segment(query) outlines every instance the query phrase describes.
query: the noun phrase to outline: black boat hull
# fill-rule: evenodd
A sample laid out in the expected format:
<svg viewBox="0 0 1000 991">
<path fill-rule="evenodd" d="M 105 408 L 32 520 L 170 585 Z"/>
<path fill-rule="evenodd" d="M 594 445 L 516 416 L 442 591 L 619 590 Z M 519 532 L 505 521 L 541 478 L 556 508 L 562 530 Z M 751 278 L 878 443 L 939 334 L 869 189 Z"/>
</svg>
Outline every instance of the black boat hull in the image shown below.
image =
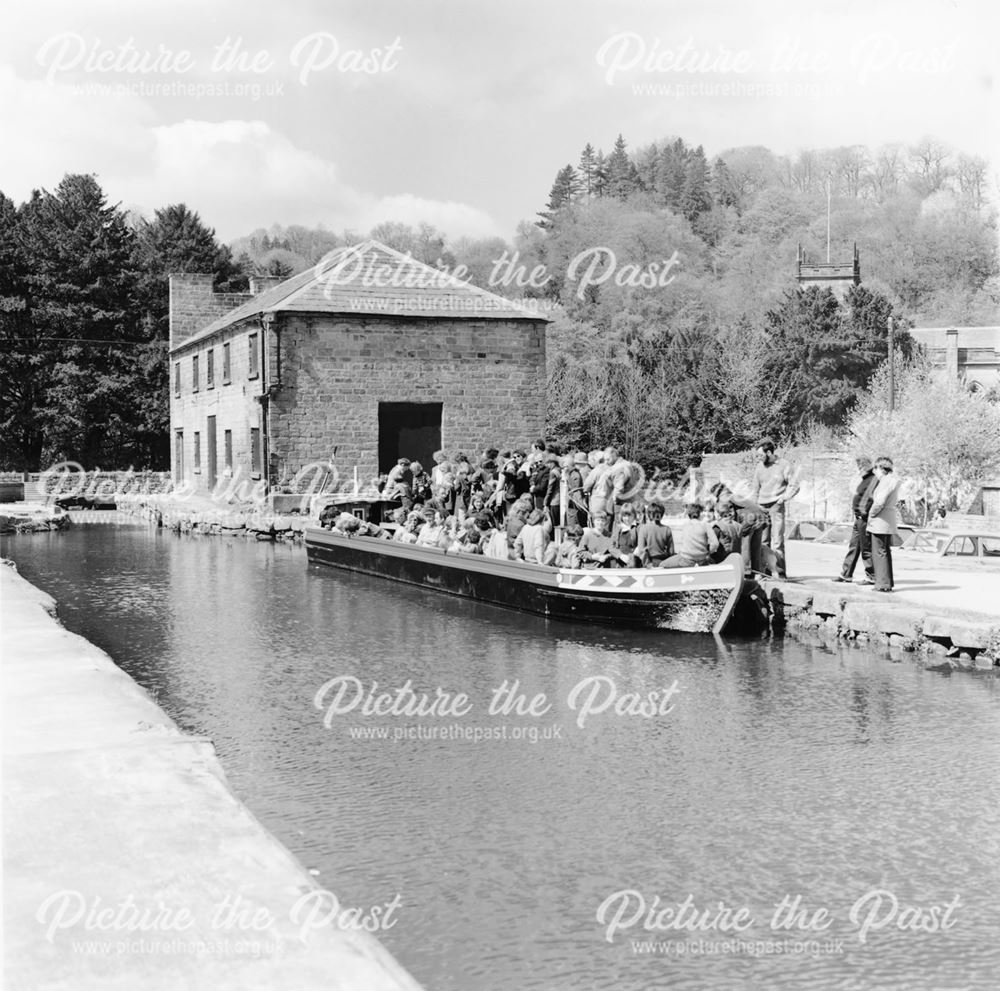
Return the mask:
<svg viewBox="0 0 1000 991">
<path fill-rule="evenodd" d="M 562 620 L 696 632 L 722 632 L 740 596 L 743 582 L 743 562 L 739 555 L 731 555 L 723 564 L 687 569 L 638 569 L 568 570 L 460 553 L 447 553 L 441 549 L 366 537 L 347 536 L 313 526 L 304 531 L 309 561 L 373 575 Z"/>
</svg>

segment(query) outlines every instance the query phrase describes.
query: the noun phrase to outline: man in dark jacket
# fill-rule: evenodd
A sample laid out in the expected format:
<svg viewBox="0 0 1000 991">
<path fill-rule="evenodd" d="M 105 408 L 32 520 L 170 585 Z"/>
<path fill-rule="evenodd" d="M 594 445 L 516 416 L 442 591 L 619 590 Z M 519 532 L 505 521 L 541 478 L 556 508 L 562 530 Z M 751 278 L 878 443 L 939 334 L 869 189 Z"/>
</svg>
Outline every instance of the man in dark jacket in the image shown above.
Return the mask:
<svg viewBox="0 0 1000 991">
<path fill-rule="evenodd" d="M 770 519 L 769 511 L 746 497 L 736 495 L 726 484 L 720 481 L 711 487 L 710 492 L 716 501 L 716 512 L 721 516 L 728 516 L 731 512 L 734 519 L 740 526 L 741 549 L 746 574 L 753 572 L 763 573 L 765 569 L 765 557 L 772 573 L 777 572 L 777 560 L 773 550 L 762 547 L 762 534 Z"/>
<path fill-rule="evenodd" d="M 843 563 L 841 574 L 831 580 L 838 582 L 851 582 L 859 556 L 862 560 L 865 572 L 865 578 L 861 580 L 860 584 L 874 584 L 874 577 L 871 538 L 867 530 L 867 518 L 872 505 L 873 493 L 878 480 L 874 474 L 871 460 L 866 457 L 859 457 L 856 462 L 861 478 L 852 500 L 852 508 L 854 522 L 848 550 Z"/>
</svg>

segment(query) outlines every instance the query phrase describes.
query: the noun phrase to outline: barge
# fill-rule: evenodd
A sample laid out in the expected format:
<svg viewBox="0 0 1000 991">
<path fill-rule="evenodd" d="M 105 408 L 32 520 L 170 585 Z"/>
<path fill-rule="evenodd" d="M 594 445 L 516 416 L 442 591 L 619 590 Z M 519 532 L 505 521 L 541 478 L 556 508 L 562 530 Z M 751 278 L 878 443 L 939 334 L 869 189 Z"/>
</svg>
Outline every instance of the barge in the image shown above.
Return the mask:
<svg viewBox="0 0 1000 991">
<path fill-rule="evenodd" d="M 561 620 L 690 632 L 721 633 L 732 616 L 744 589 L 744 567 L 740 554 L 732 554 L 720 564 L 678 569 L 567 569 L 443 550 L 366 536 L 342 534 L 316 526 L 304 528 L 308 561 L 401 582 Z"/>
</svg>

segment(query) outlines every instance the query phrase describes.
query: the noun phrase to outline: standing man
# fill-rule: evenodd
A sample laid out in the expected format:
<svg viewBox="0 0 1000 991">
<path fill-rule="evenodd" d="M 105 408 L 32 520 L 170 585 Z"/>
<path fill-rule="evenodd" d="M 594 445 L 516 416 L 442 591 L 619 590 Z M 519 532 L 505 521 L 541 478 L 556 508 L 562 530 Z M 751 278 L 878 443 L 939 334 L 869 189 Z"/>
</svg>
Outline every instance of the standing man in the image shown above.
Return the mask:
<svg viewBox="0 0 1000 991">
<path fill-rule="evenodd" d="M 564 466 L 567 470 L 567 480 L 568 496 L 566 525 L 585 527 L 589 524 L 588 502 L 583 487 L 585 473 L 589 475 L 589 464 L 586 453 L 577 450 L 572 456 L 568 455 L 564 458 Z"/>
<path fill-rule="evenodd" d="M 760 460 L 754 472 L 752 487 L 752 499 L 768 512 L 769 518 L 762 534 L 762 545 L 769 547 L 775 554 L 775 568 L 778 578 L 786 579 L 785 550 L 786 505 L 798 493 L 799 487 L 792 477 L 791 467 L 788 462 L 775 456 L 775 447 L 770 438 L 763 438 L 755 449 Z"/>
<path fill-rule="evenodd" d="M 874 584 L 874 573 L 871 536 L 868 532 L 868 516 L 872 503 L 872 497 L 877 481 L 871 460 L 866 457 L 859 457 L 856 462 L 861 478 L 852 500 L 852 509 L 854 522 L 848 550 L 844 560 L 840 575 L 831 580 L 838 582 L 851 582 L 859 556 L 862 561 L 866 577 L 859 584 Z"/>
<path fill-rule="evenodd" d="M 867 527 L 871 537 L 876 592 L 891 592 L 894 585 L 891 551 L 891 539 L 898 534 L 896 508 L 899 484 L 893 474 L 893 462 L 887 457 L 879 457 L 875 463 L 875 475 L 877 480 L 872 496 L 872 503 L 868 514 Z"/>
<path fill-rule="evenodd" d="M 613 520 L 620 506 L 624 501 L 630 475 L 629 463 L 620 458 L 616 447 L 610 446 L 602 452 L 601 459 L 584 480 L 583 490 L 590 498 L 589 510 L 592 518 L 602 508 Z"/>
</svg>

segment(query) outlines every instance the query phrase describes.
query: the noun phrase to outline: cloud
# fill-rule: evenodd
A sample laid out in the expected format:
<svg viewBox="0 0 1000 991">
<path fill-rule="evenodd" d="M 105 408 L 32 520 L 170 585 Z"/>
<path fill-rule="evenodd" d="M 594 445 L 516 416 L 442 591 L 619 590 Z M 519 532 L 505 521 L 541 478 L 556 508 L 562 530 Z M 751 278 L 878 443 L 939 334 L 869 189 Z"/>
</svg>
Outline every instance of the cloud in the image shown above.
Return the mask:
<svg viewBox="0 0 1000 991">
<path fill-rule="evenodd" d="M 119 172 L 141 171 L 149 167 L 155 151 L 155 139 L 150 129 L 156 117 L 141 100 L 131 97 L 94 99 L 73 86 L 55 86 L 42 81 L 19 80 L 11 68 L 0 65 L 0 174 L 0 188 L 16 200 L 26 199 L 34 188 L 53 188 L 67 172 L 104 172 L 104 165 L 112 165 Z"/>
<path fill-rule="evenodd" d="M 429 223 L 453 237 L 486 237 L 498 234 L 498 227 L 492 217 L 484 211 L 464 203 L 426 199 L 409 193 L 382 197 L 373 203 L 365 210 L 359 227 L 366 230 L 379 223 L 386 221 L 397 221 L 415 226 L 423 221 Z"/>
<path fill-rule="evenodd" d="M 336 227 L 358 215 L 365 197 L 338 181 L 334 164 L 299 148 L 263 121 L 228 120 L 217 122 L 186 120 L 152 128 L 155 149 L 151 168 L 143 174 L 120 174 L 107 177 L 128 201 L 148 208 L 182 201 L 198 211 L 206 222 L 214 226 L 221 237 L 228 239 L 272 223 L 314 225 L 321 221 Z"/>
<path fill-rule="evenodd" d="M 336 165 L 327 158 L 303 148 L 265 120 L 220 120 L 189 119 L 159 124 L 151 107 L 132 90 L 105 83 L 64 84 L 19 79 L 11 69 L 0 65 L 0 133 L 11 136 L 0 150 L 0 188 L 16 201 L 26 199 L 35 187 L 53 188 L 66 173 L 96 173 L 109 199 L 151 217 L 153 209 L 183 201 L 226 241 L 273 222 L 365 231 L 378 222 L 392 220 L 414 224 L 426 220 L 452 237 L 495 233 L 498 227 L 487 212 L 465 203 L 437 200 L 409 192 L 381 196 L 351 187 L 339 178 Z"/>
</svg>

